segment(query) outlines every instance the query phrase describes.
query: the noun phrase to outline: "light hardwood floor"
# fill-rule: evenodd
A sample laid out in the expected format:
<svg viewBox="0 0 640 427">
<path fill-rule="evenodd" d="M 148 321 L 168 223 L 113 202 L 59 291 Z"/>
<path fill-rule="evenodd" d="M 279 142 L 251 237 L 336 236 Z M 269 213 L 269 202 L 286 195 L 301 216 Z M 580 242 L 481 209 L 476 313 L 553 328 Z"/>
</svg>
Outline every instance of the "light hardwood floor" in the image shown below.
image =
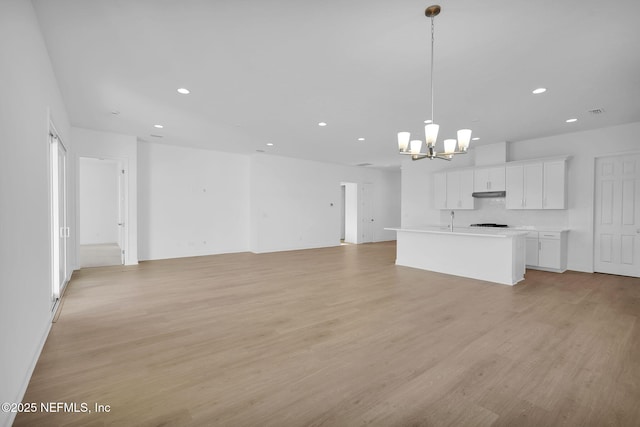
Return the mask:
<svg viewBox="0 0 640 427">
<path fill-rule="evenodd" d="M 640 422 L 640 279 L 571 272 L 560 274 L 529 270 L 523 283 L 512 287 L 394 266 L 395 245 L 391 242 L 259 255 L 246 253 L 146 262 L 138 266 L 94 268 L 75 273 L 67 291 L 59 320 L 53 327 L 23 402 L 83 402 L 110 405 L 110 413 L 19 414 L 15 426 L 51 425 L 82 426 L 120 425 L 325 426 L 450 426 L 637 426 Z"/>
<path fill-rule="evenodd" d="M 101 244 L 79 245 L 79 251 L 80 267 L 84 268 L 89 267 L 109 266 L 122 265 L 121 254 L 121 247 L 116 243 L 109 243 L 105 244 Z"/>
</svg>

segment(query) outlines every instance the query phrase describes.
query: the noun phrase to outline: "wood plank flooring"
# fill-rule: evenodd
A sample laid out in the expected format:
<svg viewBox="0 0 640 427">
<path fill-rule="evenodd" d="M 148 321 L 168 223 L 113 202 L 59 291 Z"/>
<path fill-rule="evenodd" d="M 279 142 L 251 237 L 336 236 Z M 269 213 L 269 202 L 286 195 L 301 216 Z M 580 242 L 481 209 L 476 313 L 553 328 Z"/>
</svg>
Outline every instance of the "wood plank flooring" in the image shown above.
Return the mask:
<svg viewBox="0 0 640 427">
<path fill-rule="evenodd" d="M 394 242 L 256 255 L 245 253 L 145 262 L 138 266 L 93 268 L 75 273 L 67 291 L 59 320 L 54 324 L 23 402 L 68 402 L 110 405 L 109 413 L 20 413 L 14 425 L 87 426 L 122 425 L 163 426 L 479 426 L 636 426 L 640 424 L 640 279 L 571 272 L 560 274 L 528 270 L 525 281 L 514 287 L 394 266 Z"/>
</svg>

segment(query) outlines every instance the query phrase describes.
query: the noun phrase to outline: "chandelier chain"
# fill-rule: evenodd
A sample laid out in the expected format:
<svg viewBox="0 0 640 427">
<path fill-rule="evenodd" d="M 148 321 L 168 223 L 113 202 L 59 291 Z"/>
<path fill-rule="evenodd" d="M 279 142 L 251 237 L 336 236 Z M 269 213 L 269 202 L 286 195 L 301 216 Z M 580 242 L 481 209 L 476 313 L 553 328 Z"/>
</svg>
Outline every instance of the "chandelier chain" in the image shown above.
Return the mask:
<svg viewBox="0 0 640 427">
<path fill-rule="evenodd" d="M 431 103 L 431 122 L 434 123 L 434 18 L 432 15 L 431 20 L 431 72 L 430 81 Z"/>
</svg>

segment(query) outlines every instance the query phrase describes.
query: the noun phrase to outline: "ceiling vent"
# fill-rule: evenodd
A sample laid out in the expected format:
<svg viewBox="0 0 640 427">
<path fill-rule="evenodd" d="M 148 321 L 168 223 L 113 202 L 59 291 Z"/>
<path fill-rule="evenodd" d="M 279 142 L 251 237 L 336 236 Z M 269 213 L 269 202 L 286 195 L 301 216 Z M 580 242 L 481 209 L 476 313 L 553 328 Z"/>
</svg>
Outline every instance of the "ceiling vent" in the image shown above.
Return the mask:
<svg viewBox="0 0 640 427">
<path fill-rule="evenodd" d="M 589 113 L 593 115 L 598 115 L 604 113 L 605 110 L 601 108 L 597 108 L 589 110 L 588 111 Z"/>
<path fill-rule="evenodd" d="M 356 165 L 356 166 L 363 167 L 370 166 L 373 164 L 369 163 L 361 163 Z"/>
</svg>

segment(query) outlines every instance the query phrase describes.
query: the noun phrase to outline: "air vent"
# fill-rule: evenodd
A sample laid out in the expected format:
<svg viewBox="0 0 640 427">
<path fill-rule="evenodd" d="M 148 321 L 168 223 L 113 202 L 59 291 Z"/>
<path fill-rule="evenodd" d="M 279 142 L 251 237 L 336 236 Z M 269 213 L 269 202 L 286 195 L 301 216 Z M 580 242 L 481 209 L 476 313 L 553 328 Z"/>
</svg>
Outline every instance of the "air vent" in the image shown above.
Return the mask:
<svg viewBox="0 0 640 427">
<path fill-rule="evenodd" d="M 369 163 L 361 163 L 356 165 L 356 166 L 363 167 L 370 166 L 373 164 Z"/>
<path fill-rule="evenodd" d="M 594 115 L 598 115 L 604 113 L 605 110 L 602 108 L 597 108 L 589 110 L 588 111 L 589 113 Z"/>
</svg>

